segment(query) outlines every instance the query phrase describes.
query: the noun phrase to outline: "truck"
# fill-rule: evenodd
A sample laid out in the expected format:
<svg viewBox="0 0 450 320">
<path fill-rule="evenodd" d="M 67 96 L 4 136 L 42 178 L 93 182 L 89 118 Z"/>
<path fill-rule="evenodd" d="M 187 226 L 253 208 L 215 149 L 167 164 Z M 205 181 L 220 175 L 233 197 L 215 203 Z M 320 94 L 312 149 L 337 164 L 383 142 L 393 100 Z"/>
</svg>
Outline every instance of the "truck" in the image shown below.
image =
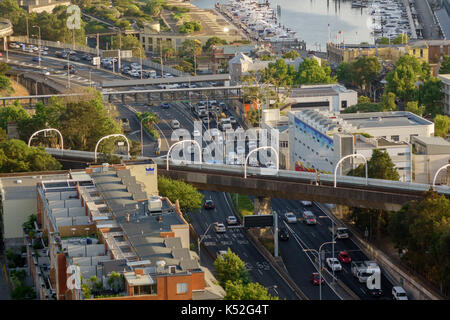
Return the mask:
<svg viewBox="0 0 450 320">
<path fill-rule="evenodd" d="M 376 262 L 372 261 L 353 261 L 351 264 L 351 272 L 361 283 L 366 282 L 369 277 L 376 272 L 380 272 L 380 269 Z"/>
<path fill-rule="evenodd" d="M 336 227 L 335 225 L 334 231 L 335 237 L 338 239 L 345 239 L 349 238 L 350 234 L 349 230 L 347 228 L 343 227 Z M 329 227 L 329 230 L 332 234 L 333 232 L 333 228 L 331 227 Z"/>
<path fill-rule="evenodd" d="M 195 106 L 195 110 L 194 108 L 196 115 L 200 118 L 205 117 L 207 116 L 207 112 L 205 104 L 199 103 Z"/>
</svg>

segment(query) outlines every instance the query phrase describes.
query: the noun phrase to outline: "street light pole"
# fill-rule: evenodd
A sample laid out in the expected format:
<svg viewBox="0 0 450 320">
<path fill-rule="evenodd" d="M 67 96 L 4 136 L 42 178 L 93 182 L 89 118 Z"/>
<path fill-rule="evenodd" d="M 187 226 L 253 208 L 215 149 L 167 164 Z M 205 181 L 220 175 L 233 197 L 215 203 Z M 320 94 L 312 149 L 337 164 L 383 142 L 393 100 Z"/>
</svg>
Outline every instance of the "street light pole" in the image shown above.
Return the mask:
<svg viewBox="0 0 450 320">
<path fill-rule="evenodd" d="M 200 256 L 201 250 L 200 245 L 204 238 L 208 232 L 210 228 L 214 223 L 210 223 L 208 227 L 203 235 L 199 238 L 197 238 L 198 250 L 199 260 L 199 264 L 200 262 Z"/>
<path fill-rule="evenodd" d="M 38 60 L 39 66 L 40 69 L 41 67 L 41 31 L 40 26 L 35 25 L 32 27 L 37 28 L 38 28 L 39 33 L 38 50 L 38 56 L 39 62 Z"/>
<path fill-rule="evenodd" d="M 334 220 L 333 220 L 327 215 L 323 216 L 319 216 L 319 218 L 327 218 L 331 220 L 332 224 L 332 257 L 335 258 L 335 252 L 334 248 L 335 240 L 335 225 Z M 333 282 L 334 284 L 334 280 L 335 274 L 334 269 L 332 270 L 333 274 Z"/>
<path fill-rule="evenodd" d="M 322 285 L 321 285 L 323 277 L 322 276 L 322 264 L 321 251 L 323 246 L 329 244 L 333 244 L 336 242 L 334 241 L 330 242 L 326 242 L 322 244 L 319 248 L 319 250 L 313 249 L 306 249 L 302 250 L 305 252 L 309 251 L 314 252 L 317 254 L 319 261 L 319 278 L 320 276 L 319 283 L 319 299 L 322 300 Z"/>
</svg>

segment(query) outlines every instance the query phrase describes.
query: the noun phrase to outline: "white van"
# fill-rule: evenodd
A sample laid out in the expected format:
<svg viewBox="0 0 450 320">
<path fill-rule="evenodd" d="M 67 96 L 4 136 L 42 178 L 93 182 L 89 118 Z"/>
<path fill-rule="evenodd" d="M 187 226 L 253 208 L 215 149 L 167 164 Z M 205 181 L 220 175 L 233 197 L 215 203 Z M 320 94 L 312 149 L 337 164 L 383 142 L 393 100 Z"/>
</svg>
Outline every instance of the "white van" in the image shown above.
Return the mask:
<svg viewBox="0 0 450 320">
<path fill-rule="evenodd" d="M 174 129 L 178 129 L 180 128 L 180 124 L 178 120 L 172 120 L 171 123 L 171 127 Z"/>
</svg>

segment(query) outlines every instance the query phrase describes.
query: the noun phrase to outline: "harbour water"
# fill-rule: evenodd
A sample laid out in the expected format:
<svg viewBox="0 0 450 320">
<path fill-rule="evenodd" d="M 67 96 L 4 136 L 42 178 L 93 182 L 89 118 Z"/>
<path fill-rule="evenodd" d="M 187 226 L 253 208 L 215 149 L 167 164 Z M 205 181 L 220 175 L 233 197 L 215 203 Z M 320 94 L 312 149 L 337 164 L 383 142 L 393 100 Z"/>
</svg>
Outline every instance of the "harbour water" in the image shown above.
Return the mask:
<svg viewBox="0 0 450 320">
<path fill-rule="evenodd" d="M 270 0 L 270 5 L 276 12 L 278 4 L 281 8 L 281 14 L 279 18 L 279 22 L 286 27 L 291 29 L 296 32 L 296 37 L 305 41 L 308 50 L 312 50 L 325 51 L 328 38 L 333 42 L 344 40 L 347 43 L 356 43 L 365 42 L 374 43 L 374 38 L 370 30 L 371 18 L 368 8 L 352 8 L 352 0 Z M 217 0 L 192 0 L 191 3 L 203 9 L 213 8 Z M 227 0 L 221 0 L 220 3 L 227 3 Z"/>
</svg>

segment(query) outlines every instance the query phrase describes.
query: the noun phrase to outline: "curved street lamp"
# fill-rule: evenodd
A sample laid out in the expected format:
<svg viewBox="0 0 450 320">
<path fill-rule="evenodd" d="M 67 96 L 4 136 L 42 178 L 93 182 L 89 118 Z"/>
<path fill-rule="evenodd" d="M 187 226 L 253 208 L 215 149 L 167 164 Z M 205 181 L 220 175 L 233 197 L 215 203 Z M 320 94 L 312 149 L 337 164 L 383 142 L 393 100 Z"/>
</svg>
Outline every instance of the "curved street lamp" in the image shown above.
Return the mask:
<svg viewBox="0 0 450 320">
<path fill-rule="evenodd" d="M 45 129 L 39 130 L 33 133 L 29 139 L 28 144 L 29 148 L 30 147 L 32 139 L 34 136 L 42 132 L 55 131 L 59 134 L 61 141 L 61 150 L 64 150 L 63 137 L 60 131 L 54 128 L 49 128 Z"/>
<path fill-rule="evenodd" d="M 334 172 L 334 186 L 336 189 L 337 183 L 336 177 L 337 173 L 337 170 L 341 162 L 348 158 L 353 157 L 361 157 L 364 159 L 365 163 L 366 182 L 366 186 L 368 183 L 368 167 L 367 158 L 361 154 L 350 154 L 340 159 L 336 165 Z"/>
<path fill-rule="evenodd" d="M 435 187 L 435 183 L 438 175 L 440 171 L 450 166 L 450 164 L 447 164 L 438 169 L 434 176 L 432 186 Z"/>
<path fill-rule="evenodd" d="M 247 178 L 247 164 L 249 157 L 252 153 L 262 149 L 270 149 L 275 153 L 277 161 L 277 172 L 279 169 L 279 157 L 277 151 L 271 146 L 261 146 L 263 147 L 259 147 L 250 151 L 247 156 L 245 160 L 244 167 L 244 178 Z"/>
<path fill-rule="evenodd" d="M 97 150 L 98 146 L 102 140 L 113 137 L 123 137 L 125 140 L 127 144 L 127 154 L 129 159 L 130 157 L 130 145 L 128 140 L 125 135 L 121 134 L 111 134 L 103 137 L 99 140 L 98 141 L 95 147 L 94 156 L 94 160 L 96 164 L 97 160 Z"/>
<path fill-rule="evenodd" d="M 166 156 L 166 170 L 169 171 L 169 160 L 170 152 L 172 151 L 173 147 L 179 144 L 182 144 L 186 142 L 190 142 L 195 144 L 199 149 L 200 157 L 200 163 L 202 163 L 202 151 L 201 147 L 197 141 L 193 140 L 182 140 L 175 143 L 171 146 L 170 147 Z"/>
</svg>

